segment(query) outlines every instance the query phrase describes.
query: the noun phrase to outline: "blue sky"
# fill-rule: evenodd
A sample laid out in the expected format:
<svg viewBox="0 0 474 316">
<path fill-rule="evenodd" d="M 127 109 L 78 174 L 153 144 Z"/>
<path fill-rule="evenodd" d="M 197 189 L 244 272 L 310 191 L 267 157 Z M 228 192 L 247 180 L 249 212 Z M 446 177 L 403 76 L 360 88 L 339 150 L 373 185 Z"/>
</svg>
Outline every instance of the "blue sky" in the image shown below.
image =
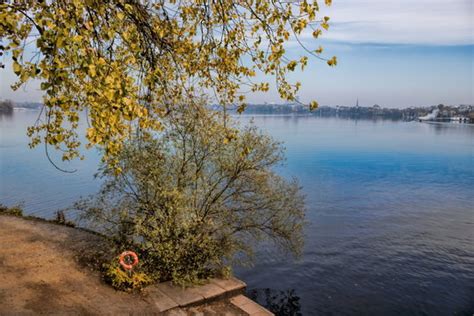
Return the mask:
<svg viewBox="0 0 474 316">
<path fill-rule="evenodd" d="M 321 40 L 313 41 L 308 33 L 302 35 L 303 42 L 311 49 L 323 44 L 327 56 L 337 55 L 339 64 L 334 69 L 316 60 L 311 60 L 309 67 L 303 72 L 294 73 L 291 77 L 302 82 L 302 86 L 299 96 L 301 100 L 307 102 L 315 98 L 322 105 L 353 105 L 358 97 L 361 105 L 370 106 L 376 104 L 387 107 L 402 107 L 440 104 L 473 104 L 474 43 L 474 9 L 472 0 L 333 0 L 333 6 L 321 13 L 331 17 L 330 30 L 323 35 Z M 41 95 L 37 88 L 37 84 L 31 84 L 21 91 L 12 92 L 8 86 L 15 80 L 11 70 L 1 70 L 0 75 L 0 98 L 8 98 L 18 101 L 41 101 Z M 249 95 L 247 99 L 251 102 L 282 102 L 273 88 L 269 93 Z M 297 44 L 290 42 L 288 48 L 289 57 L 297 57 L 303 53 Z"/>
</svg>

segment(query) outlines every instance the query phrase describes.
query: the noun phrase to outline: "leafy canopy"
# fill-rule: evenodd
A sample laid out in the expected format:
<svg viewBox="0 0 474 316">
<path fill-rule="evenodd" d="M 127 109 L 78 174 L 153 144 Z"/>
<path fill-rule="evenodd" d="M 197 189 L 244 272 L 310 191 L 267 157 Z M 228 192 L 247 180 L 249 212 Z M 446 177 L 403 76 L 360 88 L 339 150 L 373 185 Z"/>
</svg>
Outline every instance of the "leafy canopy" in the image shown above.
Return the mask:
<svg viewBox="0 0 474 316">
<path fill-rule="evenodd" d="M 305 55 L 294 61 L 285 56 L 284 44 L 290 40 L 299 40 L 298 36 L 308 27 L 316 39 L 329 28 L 328 17 L 320 16 L 318 1 L 222 0 L 141 1 L 135 0 L 65 0 L 51 1 L 32 0 L 0 3 L 0 53 L 9 52 L 13 61 L 13 70 L 19 79 L 16 88 L 33 78 L 41 81 L 41 88 L 44 92 L 44 117 L 27 130 L 33 147 L 42 141 L 64 151 L 63 160 L 70 160 L 80 155 L 77 129 L 81 111 L 86 111 L 89 127 L 86 134 L 89 145 L 97 145 L 104 149 L 105 158 L 116 156 L 137 125 L 144 131 L 161 130 L 161 120 L 174 106 L 203 93 L 214 93 L 215 101 L 223 105 L 239 104 L 239 112 L 245 109 L 245 91 L 268 91 L 269 83 L 252 81 L 258 72 L 273 76 L 280 96 L 287 100 L 294 100 L 301 83 L 287 81 L 286 75 L 298 67 L 305 68 L 310 54 L 325 61 L 331 66 L 336 64 L 336 58 L 327 59 L 321 58 L 322 48 L 312 51 L 303 46 Z M 317 104 L 314 100 L 309 107 L 316 108 Z M 325 0 L 325 5 L 331 5 L 331 0 Z"/>
</svg>

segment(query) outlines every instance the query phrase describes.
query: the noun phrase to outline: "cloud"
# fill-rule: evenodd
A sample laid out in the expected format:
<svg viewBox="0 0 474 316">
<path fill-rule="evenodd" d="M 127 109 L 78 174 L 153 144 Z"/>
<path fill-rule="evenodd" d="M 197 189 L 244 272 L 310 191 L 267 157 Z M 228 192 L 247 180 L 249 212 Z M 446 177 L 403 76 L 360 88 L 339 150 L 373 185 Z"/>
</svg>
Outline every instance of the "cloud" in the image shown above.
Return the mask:
<svg viewBox="0 0 474 316">
<path fill-rule="evenodd" d="M 355 43 L 436 45 L 469 45 L 474 44 L 474 37 L 473 22 L 474 18 L 473 0 L 334 0 L 331 8 L 325 10 L 323 14 L 331 17 L 331 27 L 329 32 L 324 33 L 324 38 L 335 41 Z"/>
</svg>

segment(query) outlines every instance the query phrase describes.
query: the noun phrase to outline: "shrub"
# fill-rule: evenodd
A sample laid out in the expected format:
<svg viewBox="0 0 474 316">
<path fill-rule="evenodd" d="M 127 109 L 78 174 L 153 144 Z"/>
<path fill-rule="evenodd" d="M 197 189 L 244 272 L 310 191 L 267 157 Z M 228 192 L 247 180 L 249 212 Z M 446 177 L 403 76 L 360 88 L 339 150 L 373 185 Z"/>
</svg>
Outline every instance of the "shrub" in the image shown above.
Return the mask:
<svg viewBox="0 0 474 316">
<path fill-rule="evenodd" d="M 145 268 L 150 275 L 181 284 L 193 283 L 222 271 L 227 271 L 229 266 L 235 263 L 251 263 L 256 242 L 267 240 L 273 241 L 284 250 L 297 256 L 302 246 L 302 230 L 304 219 L 304 205 L 299 186 L 295 180 L 287 181 L 276 174 L 273 169 L 284 159 L 282 146 L 252 126 L 240 128 L 229 120 L 224 121 L 221 113 L 212 112 L 200 104 L 183 107 L 169 114 L 164 122 L 165 132 L 159 136 L 144 135 L 126 145 L 120 156 L 120 173 L 106 165 L 101 168 L 101 175 L 106 179 L 98 196 L 78 202 L 75 207 L 82 211 L 87 222 L 115 240 L 119 248 L 132 246 L 141 250 Z"/>
<path fill-rule="evenodd" d="M 67 220 L 65 214 L 63 210 L 60 210 L 56 212 L 55 220 L 54 218 L 53 222 L 63 225 L 71 227 L 75 227 L 75 223 L 71 221 Z"/>
<path fill-rule="evenodd" d="M 137 290 L 141 289 L 152 282 L 153 279 L 143 272 L 135 271 L 136 270 L 130 272 L 123 270 L 119 263 L 119 258 L 115 257 L 110 263 L 103 265 L 103 272 L 104 280 L 115 288 L 119 290 L 128 291 Z"/>
<path fill-rule="evenodd" d="M 6 214 L 20 217 L 23 216 L 23 211 L 22 207 L 18 205 L 10 207 L 0 204 L 0 214 Z"/>
</svg>

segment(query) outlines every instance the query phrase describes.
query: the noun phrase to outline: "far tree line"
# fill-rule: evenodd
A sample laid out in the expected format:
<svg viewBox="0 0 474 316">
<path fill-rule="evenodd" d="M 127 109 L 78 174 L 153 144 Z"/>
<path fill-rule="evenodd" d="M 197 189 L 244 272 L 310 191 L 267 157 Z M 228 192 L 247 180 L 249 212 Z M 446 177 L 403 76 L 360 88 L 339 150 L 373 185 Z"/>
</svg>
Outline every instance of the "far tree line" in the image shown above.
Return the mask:
<svg viewBox="0 0 474 316">
<path fill-rule="evenodd" d="M 397 120 L 415 120 L 419 117 L 429 114 L 435 109 L 439 109 L 438 117 L 441 119 L 455 117 L 466 117 L 474 124 L 474 105 L 446 105 L 442 104 L 429 106 L 412 107 L 402 108 L 386 108 L 378 105 L 368 106 L 321 106 L 317 109 L 311 112 L 306 106 L 299 104 L 272 104 L 266 103 L 264 104 L 248 104 L 245 114 L 307 114 L 325 117 L 337 117 L 351 119 L 374 119 Z M 44 105 L 39 102 L 28 102 L 14 103 L 10 100 L 0 101 L 0 113 L 11 113 L 13 108 L 40 109 Z M 237 111 L 237 107 L 229 110 Z M 216 109 L 220 109 L 217 105 Z"/>
<path fill-rule="evenodd" d="M 0 101 L 0 114 L 12 114 L 13 112 L 14 105 L 12 101 L 10 100 L 3 100 L 5 101 Z"/>
</svg>

